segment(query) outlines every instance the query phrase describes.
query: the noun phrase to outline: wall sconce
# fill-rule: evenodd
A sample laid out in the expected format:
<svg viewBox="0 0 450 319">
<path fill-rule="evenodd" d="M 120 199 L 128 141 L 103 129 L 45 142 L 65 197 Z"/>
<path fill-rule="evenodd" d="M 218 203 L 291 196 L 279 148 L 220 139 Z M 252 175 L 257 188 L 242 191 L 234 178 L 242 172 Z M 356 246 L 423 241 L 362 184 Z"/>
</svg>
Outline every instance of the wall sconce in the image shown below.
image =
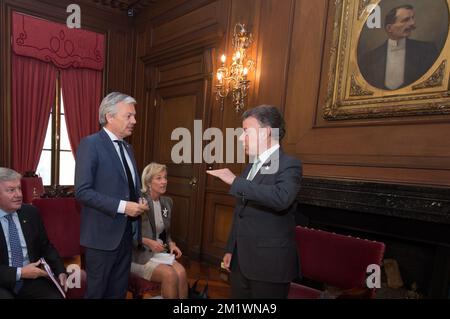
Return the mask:
<svg viewBox="0 0 450 319">
<path fill-rule="evenodd" d="M 246 51 L 253 41 L 252 34 L 246 30 L 246 26 L 243 24 L 237 23 L 234 28 L 232 43 L 234 50 L 232 58 L 232 64 L 228 67 L 225 66 L 226 58 L 225 54 L 221 56 L 221 67 L 216 71 L 218 83 L 216 86 L 216 98 L 220 103 L 221 110 L 223 110 L 225 98 L 231 93 L 232 98 L 232 102 L 235 107 L 236 113 L 245 108 L 244 100 L 247 96 L 250 82 L 247 78 L 248 73 L 254 66 L 254 61 L 246 58 Z"/>
</svg>

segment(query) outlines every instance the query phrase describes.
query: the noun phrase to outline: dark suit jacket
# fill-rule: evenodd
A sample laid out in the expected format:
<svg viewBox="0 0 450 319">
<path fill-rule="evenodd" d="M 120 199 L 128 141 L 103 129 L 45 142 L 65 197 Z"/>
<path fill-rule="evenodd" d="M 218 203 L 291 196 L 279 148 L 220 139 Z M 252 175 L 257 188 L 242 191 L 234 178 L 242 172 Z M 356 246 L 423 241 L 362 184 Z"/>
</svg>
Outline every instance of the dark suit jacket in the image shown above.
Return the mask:
<svg viewBox="0 0 450 319">
<path fill-rule="evenodd" d="M 436 48 L 433 43 L 414 40 L 410 39 L 406 39 L 405 73 L 404 78 L 404 82 L 401 87 L 406 86 L 416 81 L 428 71 L 438 57 L 438 53 Z M 385 85 L 386 66 L 387 56 L 387 40 L 384 44 L 373 50 L 368 52 L 363 56 L 359 58 L 359 65 L 361 73 L 369 84 L 380 89 L 388 89 Z"/>
<path fill-rule="evenodd" d="M 156 229 L 154 212 L 154 208 L 152 200 L 146 193 L 143 196 L 149 204 L 149 210 L 142 214 L 142 236 L 151 239 L 156 240 Z M 169 243 L 171 241 L 171 233 L 170 229 L 171 217 L 173 202 L 171 198 L 166 196 L 160 196 L 160 202 L 161 206 L 163 223 L 164 223 L 165 243 Z M 147 263 L 153 255 L 153 252 L 149 248 L 145 246 L 141 247 L 137 246 L 137 242 L 135 241 L 133 246 L 133 262 L 141 264 Z M 164 213 L 164 209 L 167 209 L 166 213 Z"/>
<path fill-rule="evenodd" d="M 248 165 L 241 176 L 236 178 L 231 187 L 230 193 L 237 198 L 232 227 L 227 246 L 227 252 L 232 253 L 236 247 L 239 263 L 242 272 L 248 279 L 253 280 L 280 283 L 286 283 L 299 276 L 299 269 L 295 236 L 295 222 L 294 215 L 297 208 L 296 199 L 300 186 L 302 171 L 300 161 L 279 150 L 279 161 L 277 157 L 277 151 L 273 154 L 256 175 L 251 182 L 246 179 L 252 164 Z M 269 162 L 273 165 L 278 165 L 278 171 L 272 174 L 264 174 L 260 172 L 266 169 Z"/>
<path fill-rule="evenodd" d="M 106 132 L 102 129 L 97 133 L 82 139 L 77 151 L 75 174 L 75 196 L 83 205 L 81 214 L 80 245 L 90 248 L 109 251 L 117 248 L 124 234 L 127 222 L 127 215 L 116 213 L 121 199 L 129 202 L 130 198 L 127 177 L 116 149 Z M 135 187 L 139 198 L 140 181 L 131 145 L 125 142 L 125 148 L 133 163 L 136 183 Z"/>
<path fill-rule="evenodd" d="M 56 250 L 53 245 L 49 242 L 45 228 L 41 219 L 35 207 L 24 204 L 21 209 L 17 211 L 23 233 L 27 247 L 30 262 L 33 263 L 44 257 L 56 276 L 65 272 L 65 267 Z M 0 228 L 0 287 L 13 290 L 16 282 L 17 267 L 9 267 L 9 261 L 6 241 L 5 240 L 5 235 L 1 226 Z"/>
</svg>

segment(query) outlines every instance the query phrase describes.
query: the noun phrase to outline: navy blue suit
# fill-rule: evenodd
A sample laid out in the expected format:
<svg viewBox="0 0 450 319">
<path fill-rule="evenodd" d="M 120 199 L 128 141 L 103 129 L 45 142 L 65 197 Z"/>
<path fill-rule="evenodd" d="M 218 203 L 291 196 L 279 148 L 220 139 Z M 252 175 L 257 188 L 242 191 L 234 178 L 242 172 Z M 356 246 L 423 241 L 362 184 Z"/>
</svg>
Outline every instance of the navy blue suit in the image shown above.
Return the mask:
<svg viewBox="0 0 450 319">
<path fill-rule="evenodd" d="M 127 178 L 119 156 L 113 143 L 106 132 L 102 129 L 97 133 L 82 139 L 78 148 L 76 158 L 75 181 L 76 198 L 83 204 L 81 216 L 80 244 L 86 247 L 86 264 L 88 280 L 86 298 L 122 298 L 126 296 L 127 285 L 131 262 L 132 237 L 131 220 L 126 215 L 117 212 L 121 200 L 130 201 L 130 196 Z M 125 149 L 133 164 L 135 179 L 135 188 L 138 192 L 141 187 L 132 148 L 129 144 L 125 142 Z"/>
</svg>

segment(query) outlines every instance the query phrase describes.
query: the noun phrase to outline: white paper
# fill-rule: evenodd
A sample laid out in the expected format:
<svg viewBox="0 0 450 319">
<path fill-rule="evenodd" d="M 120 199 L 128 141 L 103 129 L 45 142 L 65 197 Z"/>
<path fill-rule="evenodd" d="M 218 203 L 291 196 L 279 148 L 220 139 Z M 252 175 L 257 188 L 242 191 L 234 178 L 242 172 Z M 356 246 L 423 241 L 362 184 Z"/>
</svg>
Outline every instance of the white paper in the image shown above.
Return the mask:
<svg viewBox="0 0 450 319">
<path fill-rule="evenodd" d="M 174 254 L 166 253 L 155 253 L 151 259 L 150 260 L 157 263 L 163 264 L 172 265 L 175 259 L 175 255 Z"/>
<path fill-rule="evenodd" d="M 49 277 L 53 282 L 60 292 L 64 298 L 65 300 L 66 296 L 58 281 L 56 279 L 53 273 L 53 272 L 48 264 L 43 257 L 40 260 L 42 265 L 43 265 L 45 270 L 49 276 Z"/>
</svg>

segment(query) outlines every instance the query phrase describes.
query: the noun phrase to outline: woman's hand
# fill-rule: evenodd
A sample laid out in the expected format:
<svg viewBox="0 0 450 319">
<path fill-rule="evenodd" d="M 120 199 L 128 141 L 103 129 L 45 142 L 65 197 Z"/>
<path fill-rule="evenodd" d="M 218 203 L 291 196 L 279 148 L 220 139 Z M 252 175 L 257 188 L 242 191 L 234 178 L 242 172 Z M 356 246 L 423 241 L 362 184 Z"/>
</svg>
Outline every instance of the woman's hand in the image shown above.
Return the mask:
<svg viewBox="0 0 450 319">
<path fill-rule="evenodd" d="M 149 248 L 149 249 L 155 253 L 160 253 L 164 251 L 165 249 L 163 245 L 160 242 L 147 238 L 144 237 L 142 240 L 143 244 Z"/>
<path fill-rule="evenodd" d="M 181 257 L 182 256 L 182 252 L 181 251 L 176 245 L 174 242 L 170 242 L 169 245 L 170 253 L 175 255 L 176 260 L 177 259 Z"/>
</svg>

